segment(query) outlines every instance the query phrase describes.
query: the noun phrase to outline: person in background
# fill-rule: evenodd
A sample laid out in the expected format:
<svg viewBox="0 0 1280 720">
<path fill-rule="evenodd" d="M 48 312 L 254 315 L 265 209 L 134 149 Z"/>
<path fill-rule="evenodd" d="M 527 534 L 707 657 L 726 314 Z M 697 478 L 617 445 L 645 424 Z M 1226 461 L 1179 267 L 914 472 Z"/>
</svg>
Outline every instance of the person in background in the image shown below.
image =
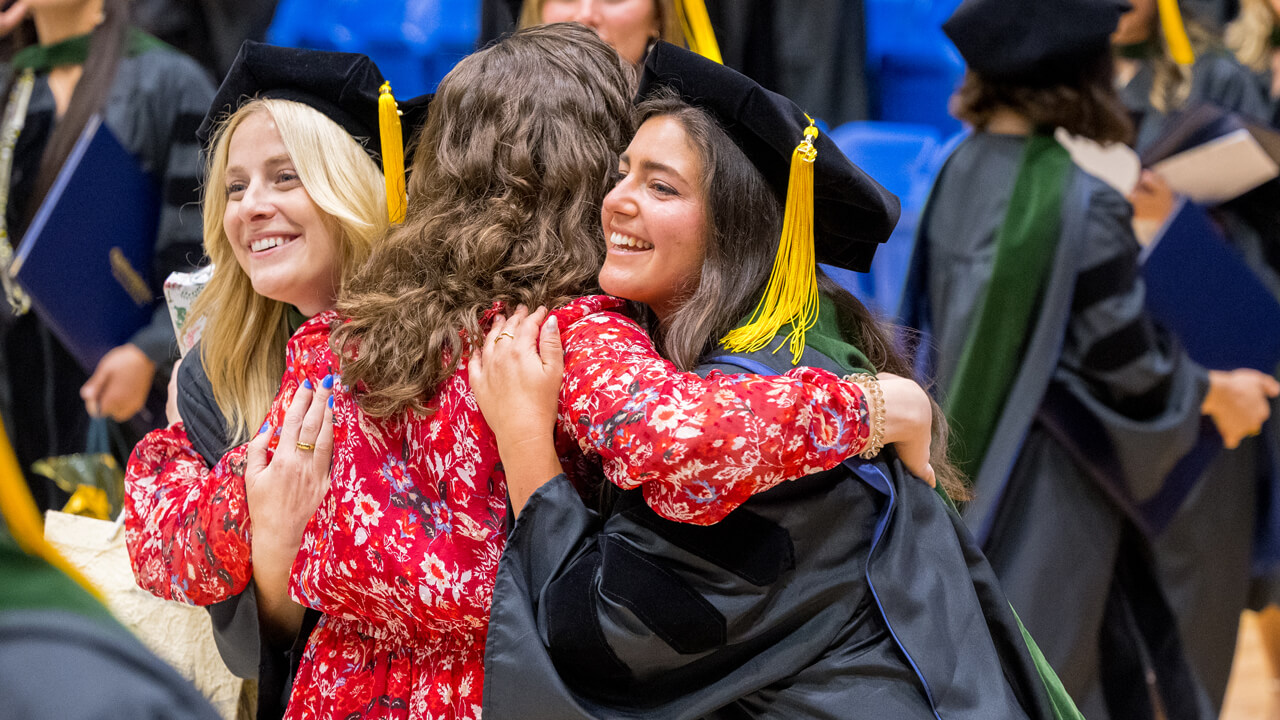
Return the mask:
<svg viewBox="0 0 1280 720">
<path fill-rule="evenodd" d="M 379 166 L 386 152 L 400 153 L 403 147 L 384 148 L 379 126 L 379 90 L 384 78 L 364 55 L 290 49 L 245 42 L 212 104 L 198 134 L 209 144 L 209 169 L 204 198 L 206 255 L 214 265 L 214 275 L 193 306 L 188 323 L 205 323 L 202 337 L 175 372 L 170 427 L 149 433 L 137 446 L 126 470 L 126 536 L 139 582 L 146 588 L 154 582 L 156 555 L 171 552 L 165 512 L 167 490 L 206 476 L 227 452 L 255 437 L 285 370 L 285 343 L 306 319 L 333 307 L 340 289 L 389 228 L 387 189 Z M 259 679 L 259 719 L 282 717 L 294 671 L 316 614 L 308 615 L 284 593 L 288 572 L 318 498 L 291 494 L 288 487 L 264 482 L 253 485 L 245 497 L 254 522 L 253 583 L 235 597 L 209 608 L 224 661 L 240 676 Z M 426 100 L 403 102 L 403 123 L 410 133 L 425 117 Z"/>
<path fill-rule="evenodd" d="M 1268 414 L 1266 392 L 1276 390 L 1270 378 L 1251 370 L 1208 374 L 1189 359 L 1147 314 L 1129 205 L 1119 193 L 1074 165 L 1052 133 L 1056 126 L 1101 144 L 1128 141 L 1132 130 L 1126 109 L 1114 91 L 1110 39 L 1127 5 L 1116 0 L 1072 0 L 1064 2 L 965 0 L 943 27 L 969 65 L 965 79 L 953 100 L 953 112 L 976 129 L 946 161 L 932 191 L 921 224 L 904 297 L 902 321 L 925 334 L 917 359 L 932 377 L 952 427 L 960 466 L 973 478 L 974 498 L 964 512 L 1010 599 L 1087 718 L 1142 718 L 1162 708 L 1169 718 L 1210 718 L 1214 713 L 1181 648 L 1177 625 L 1163 593 L 1139 506 L 1160 494 L 1171 469 L 1199 440 L 1202 413 L 1208 415 L 1231 444 L 1256 431 Z"/>
<path fill-rule="evenodd" d="M 1252 71 L 1258 79 L 1265 97 L 1269 100 L 1271 108 L 1268 118 L 1272 126 L 1280 129 L 1280 3 L 1275 0 L 1242 0 L 1239 16 L 1225 27 L 1224 41 L 1234 54 L 1237 60 Z"/>
<path fill-rule="evenodd" d="M 579 22 L 592 29 L 625 60 L 634 65 L 640 65 L 649 49 L 656 40 L 663 40 L 681 45 L 685 44 L 685 36 L 676 11 L 676 0 L 523 0 L 518 17 L 518 24 L 521 28 L 556 22 Z"/>
<path fill-rule="evenodd" d="M 189 270 L 199 257 L 200 223 L 191 205 L 199 199 L 200 153 L 195 131 L 213 95 L 213 87 L 195 62 L 129 25 L 125 0 L 23 0 L 7 9 L 4 22 L 12 24 L 15 53 L 2 70 L 3 133 L 12 152 L 12 163 L 4 168 L 4 231 L 0 246 L 6 264 L 90 117 L 100 112 L 107 126 L 155 179 L 163 194 L 152 268 L 147 279 L 157 299 L 165 277 L 174 270 Z M 31 474 L 30 465 L 43 457 L 84 452 L 90 417 L 108 418 L 127 425 L 125 439 L 129 445 L 144 431 L 159 423 L 164 391 L 177 350 L 165 302 L 156 301 L 152 320 L 126 343 L 108 352 L 91 373 L 86 373 L 35 313 L 26 310 L 25 292 L 6 278 L 0 346 L 0 404 L 16 454 L 42 509 L 59 506 L 66 498 L 47 480 Z"/>
<path fill-rule="evenodd" d="M 1269 443 L 1280 449 L 1277 423 L 1271 422 L 1260 435 L 1234 440 L 1226 433 L 1228 451 L 1218 452 L 1170 523 L 1156 539 L 1155 552 L 1166 590 L 1181 627 L 1184 646 L 1215 707 L 1222 706 L 1237 640 L 1240 614 L 1249 602 L 1257 522 L 1267 522 L 1259 510 L 1260 484 L 1280 479 L 1280 457 L 1265 448 Z M 1179 111 L 1207 102 L 1253 120 L 1266 122 L 1272 114 L 1255 78 L 1226 49 L 1207 23 L 1179 12 L 1176 2 L 1160 8 L 1155 0 L 1134 0 L 1132 8 L 1123 16 L 1111 41 L 1117 50 L 1116 78 L 1125 104 L 1138 122 L 1134 145 L 1139 154 L 1176 123 Z M 1278 299 L 1280 290 L 1280 182 L 1275 181 L 1209 210 L 1230 244 Z M 1136 220 L 1158 228 L 1173 209 L 1174 193 L 1157 173 L 1146 170 L 1131 196 Z M 1271 412 L 1280 409 L 1280 403 L 1270 402 Z"/>
</svg>

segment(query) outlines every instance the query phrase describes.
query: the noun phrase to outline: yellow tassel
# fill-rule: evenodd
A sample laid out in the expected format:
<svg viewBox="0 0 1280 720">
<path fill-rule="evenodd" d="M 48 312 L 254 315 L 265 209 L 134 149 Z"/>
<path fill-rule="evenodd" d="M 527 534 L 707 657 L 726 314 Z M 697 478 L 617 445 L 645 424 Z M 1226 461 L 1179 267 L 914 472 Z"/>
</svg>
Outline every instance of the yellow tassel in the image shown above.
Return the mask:
<svg viewBox="0 0 1280 720">
<path fill-rule="evenodd" d="M 98 590 L 73 566 L 67 561 L 44 538 L 43 523 L 3 428 L 0 423 L 0 511 L 11 535 L 22 550 L 28 554 L 41 558 L 70 577 L 98 600 L 105 601 Z"/>
<path fill-rule="evenodd" d="M 676 0 L 675 5 L 677 14 L 690 50 L 723 65 L 721 53 L 703 0 Z"/>
<path fill-rule="evenodd" d="M 1159 14 L 1165 39 L 1173 60 L 1181 66 L 1188 67 L 1194 64 L 1195 59 L 1193 51 L 1178 4 L 1178 0 L 1158 0 Z"/>
<path fill-rule="evenodd" d="M 407 202 L 404 161 L 404 149 L 402 128 L 398 108 L 389 82 L 384 82 L 379 91 L 379 121 L 383 171 L 386 185 L 389 220 L 393 224 L 402 222 L 405 217 Z"/>
<path fill-rule="evenodd" d="M 803 142 L 795 148 L 792 155 L 781 238 L 774 265 L 764 295 L 747 324 L 731 331 L 720 341 L 723 346 L 733 352 L 754 352 L 767 346 L 785 325 L 790 324 L 792 329 L 786 337 L 792 356 L 792 365 L 798 363 L 805 347 L 805 332 L 816 324 L 818 311 L 814 230 L 814 162 L 818 153 L 813 143 L 819 132 L 810 117 L 810 126 L 805 129 Z"/>
</svg>

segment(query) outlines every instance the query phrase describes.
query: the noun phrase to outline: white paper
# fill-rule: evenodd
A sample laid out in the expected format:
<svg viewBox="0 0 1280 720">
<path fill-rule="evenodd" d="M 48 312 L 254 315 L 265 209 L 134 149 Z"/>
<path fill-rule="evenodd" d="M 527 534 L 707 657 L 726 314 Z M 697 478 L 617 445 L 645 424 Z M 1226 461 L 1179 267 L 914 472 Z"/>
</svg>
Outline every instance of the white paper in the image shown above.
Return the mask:
<svg viewBox="0 0 1280 720">
<path fill-rule="evenodd" d="M 1138 153 L 1122 143 L 1114 143 L 1104 146 L 1090 139 L 1072 135 L 1062 128 L 1058 128 L 1055 133 L 1055 138 L 1069 153 L 1074 163 L 1083 170 L 1105 182 L 1126 197 L 1133 191 L 1139 180 L 1142 168 Z"/>
<path fill-rule="evenodd" d="M 1240 129 L 1156 163 L 1152 169 L 1166 181 L 1174 192 L 1182 194 L 1201 204 L 1217 204 L 1234 198 L 1280 175 L 1280 167 L 1267 153 L 1247 129 Z"/>
<path fill-rule="evenodd" d="M 169 275 L 164 284 L 164 292 L 180 353 L 184 357 L 190 349 L 199 339 L 204 328 L 203 319 L 193 324 L 186 322 L 192 305 L 212 276 L 214 266 L 210 265 L 193 272 L 174 272 Z"/>
</svg>

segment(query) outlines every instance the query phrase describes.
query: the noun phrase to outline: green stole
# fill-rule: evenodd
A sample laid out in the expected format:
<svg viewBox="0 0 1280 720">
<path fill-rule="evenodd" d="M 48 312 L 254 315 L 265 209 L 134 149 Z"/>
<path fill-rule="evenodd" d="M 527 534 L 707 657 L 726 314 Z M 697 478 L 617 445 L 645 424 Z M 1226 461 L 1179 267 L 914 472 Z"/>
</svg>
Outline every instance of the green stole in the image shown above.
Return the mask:
<svg viewBox="0 0 1280 720">
<path fill-rule="evenodd" d="M 0 576 L 5 579 L 0 584 L 0 612 L 30 610 L 63 610 L 87 617 L 103 625 L 121 627 L 105 606 L 69 577 L 40 558 L 25 553 L 12 538 L 4 521 L 0 518 Z"/>
<path fill-rule="evenodd" d="M 1047 248 L 1043 264 L 1046 271 L 1056 245 L 1060 201 L 1071 161 L 1065 150 L 1050 137 L 1035 136 L 1031 140 L 1018 180 L 1021 189 L 1024 177 L 1034 181 L 1048 179 L 1048 184 L 1057 188 L 1052 205 L 1053 232 L 1047 242 L 1042 242 Z M 833 301 L 820 293 L 817 324 L 806 332 L 805 344 L 838 364 L 846 373 L 875 372 L 868 358 L 841 333 L 837 311 Z M 1018 616 L 1015 609 L 1010 607 L 1046 694 L 1055 720 L 1084 720 L 1059 678 Z M 1027 206 L 1042 206 L 1049 199 L 1037 193 L 1015 193 L 1015 200 L 1019 194 L 1035 196 L 1033 201 L 1012 202 L 999 240 L 1014 233 L 1003 231 L 1016 223 L 1021 235 L 1034 235 L 1026 231 L 1034 228 L 1033 219 L 1049 216 L 1026 211 Z M 954 511 L 954 504 L 940 484 L 934 489 Z M 1021 222 L 1010 223 L 1014 207 L 1020 207 L 1025 219 Z M 786 338 L 779 336 L 779 342 L 773 353 L 786 347 Z M 1028 166 L 1034 164 L 1046 166 L 1034 172 L 1028 172 Z M 1066 161 L 1065 167 L 1053 149 L 1057 148 Z M 743 319 L 740 325 L 748 321 L 749 317 Z M 1036 282 L 1037 293 L 1041 282 Z M 1057 174 L 1048 172 L 1051 167 Z"/>
<path fill-rule="evenodd" d="M 69 38 L 59 42 L 47 45 L 33 45 L 23 48 L 14 55 L 10 62 L 15 69 L 30 69 L 36 72 L 44 72 L 56 67 L 70 65 L 81 65 L 87 60 L 92 33 Z M 125 56 L 135 57 L 149 50 L 169 47 L 163 41 L 135 28 L 130 28 L 126 37 Z"/>
<path fill-rule="evenodd" d="M 1056 251 L 1060 229 L 1062 199 L 1074 165 L 1068 152 L 1050 135 L 1030 135 L 1019 169 L 1008 209 L 998 233 L 991 279 L 985 290 L 943 406 L 952 431 L 951 452 L 961 470 L 971 479 L 980 469 L 1021 364 L 1028 338 L 1033 330 L 1042 291 Z"/>
</svg>

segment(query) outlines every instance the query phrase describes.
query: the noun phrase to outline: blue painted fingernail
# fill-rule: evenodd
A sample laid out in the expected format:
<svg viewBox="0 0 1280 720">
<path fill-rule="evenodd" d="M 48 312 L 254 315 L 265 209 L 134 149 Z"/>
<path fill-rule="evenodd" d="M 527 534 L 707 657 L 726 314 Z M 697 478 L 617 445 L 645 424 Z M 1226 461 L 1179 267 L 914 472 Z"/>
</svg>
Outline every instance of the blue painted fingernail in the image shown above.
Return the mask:
<svg viewBox="0 0 1280 720">
<path fill-rule="evenodd" d="M 263 425 L 259 428 L 258 434 L 265 432 L 268 428 L 270 424 L 269 419 L 264 421 Z"/>
<path fill-rule="evenodd" d="M 324 389 L 332 389 L 334 383 L 334 379 L 332 374 L 327 374 L 323 379 L 321 384 Z"/>
<path fill-rule="evenodd" d="M 309 379 L 304 379 L 302 386 L 303 388 L 308 390 L 313 389 L 313 385 Z"/>
</svg>

